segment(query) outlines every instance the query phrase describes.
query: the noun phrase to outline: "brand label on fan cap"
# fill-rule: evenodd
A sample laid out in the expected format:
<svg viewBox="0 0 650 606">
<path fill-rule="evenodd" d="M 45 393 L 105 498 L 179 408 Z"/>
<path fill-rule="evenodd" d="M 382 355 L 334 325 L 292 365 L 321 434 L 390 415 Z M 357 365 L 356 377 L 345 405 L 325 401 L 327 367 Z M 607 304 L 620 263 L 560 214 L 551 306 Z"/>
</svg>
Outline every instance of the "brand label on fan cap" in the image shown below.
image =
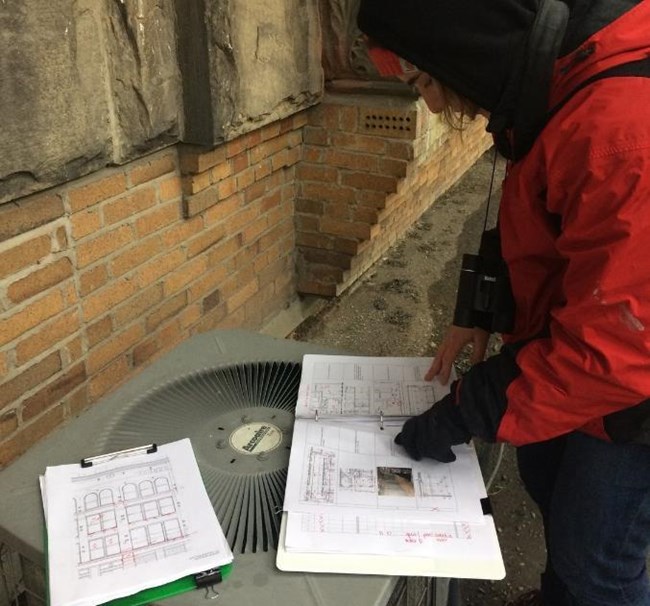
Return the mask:
<svg viewBox="0 0 650 606">
<path fill-rule="evenodd" d="M 236 450 L 244 454 L 257 454 L 271 451 L 278 447 L 282 441 L 282 433 L 278 427 L 268 422 L 253 422 L 241 426 L 230 434 L 230 444 Z"/>
</svg>

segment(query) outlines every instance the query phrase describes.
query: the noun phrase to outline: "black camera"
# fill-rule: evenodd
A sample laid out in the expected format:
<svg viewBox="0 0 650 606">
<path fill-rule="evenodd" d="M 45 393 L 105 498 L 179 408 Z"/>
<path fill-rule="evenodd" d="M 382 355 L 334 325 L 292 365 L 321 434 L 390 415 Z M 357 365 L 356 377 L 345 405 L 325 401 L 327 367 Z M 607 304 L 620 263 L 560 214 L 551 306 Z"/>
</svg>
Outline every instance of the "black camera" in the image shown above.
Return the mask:
<svg viewBox="0 0 650 606">
<path fill-rule="evenodd" d="M 514 326 L 514 317 L 515 305 L 508 273 L 505 263 L 502 259 L 490 259 L 480 255 L 464 254 L 459 281 L 453 324 L 458 326 L 470 328 L 479 327 L 489 332 L 510 333 Z"/>
</svg>

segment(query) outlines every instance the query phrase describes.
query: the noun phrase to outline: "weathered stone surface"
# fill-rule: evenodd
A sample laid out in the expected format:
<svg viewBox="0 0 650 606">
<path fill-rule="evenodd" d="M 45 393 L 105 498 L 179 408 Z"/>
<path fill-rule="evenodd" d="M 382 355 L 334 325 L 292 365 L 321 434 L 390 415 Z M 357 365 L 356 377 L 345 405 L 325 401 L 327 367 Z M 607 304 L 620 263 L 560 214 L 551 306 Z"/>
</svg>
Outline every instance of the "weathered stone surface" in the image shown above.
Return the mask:
<svg viewBox="0 0 650 606">
<path fill-rule="evenodd" d="M 0 103 L 3 125 L 0 131 L 0 202 L 13 199 L 91 172 L 109 164 L 125 162 L 177 139 L 181 89 L 175 46 L 173 0 L 52 0 L 46 3 L 40 0 L 3 3 L 0 9 Z"/>
<path fill-rule="evenodd" d="M 178 139 L 181 108 L 181 78 L 176 56 L 176 42 L 173 0 L 110 0 L 107 4 L 106 25 L 106 60 L 108 64 L 109 86 L 114 113 L 113 136 L 115 161 L 120 163 L 138 156 L 143 151 L 151 151 Z"/>
<path fill-rule="evenodd" d="M 189 143 L 213 145 L 292 114 L 317 102 L 322 94 L 321 40 L 316 0 L 285 0 L 278 2 L 263 0 L 196 0 L 188 10 L 182 0 L 177 0 L 177 13 L 180 33 L 179 54 L 183 72 L 185 108 L 185 130 L 183 140 Z"/>
<path fill-rule="evenodd" d="M 101 48 L 101 22 L 97 13 L 95 0 L 53 0 L 47 3 L 39 0 L 23 0 L 2 4 L 0 12 L 0 111 L 2 118 L 0 133 L 0 203 L 104 166 L 112 158 L 111 144 L 107 129 L 110 117 L 109 107 L 105 92 L 106 71 Z"/>
<path fill-rule="evenodd" d="M 0 106 L 2 121 L 0 132 L 0 204 L 73 179 L 111 164 L 120 164 L 179 140 L 212 146 L 292 114 L 318 101 L 322 93 L 321 42 L 317 0 L 104 0 L 6 0 L 0 4 Z"/>
</svg>

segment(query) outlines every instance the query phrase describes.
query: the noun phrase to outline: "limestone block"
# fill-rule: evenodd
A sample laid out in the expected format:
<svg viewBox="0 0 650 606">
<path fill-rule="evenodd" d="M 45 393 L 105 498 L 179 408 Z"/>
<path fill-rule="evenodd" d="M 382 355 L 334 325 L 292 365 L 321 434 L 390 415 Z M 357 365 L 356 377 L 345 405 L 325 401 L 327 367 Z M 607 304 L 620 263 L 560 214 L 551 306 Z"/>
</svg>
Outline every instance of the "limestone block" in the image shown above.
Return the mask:
<svg viewBox="0 0 650 606">
<path fill-rule="evenodd" d="M 101 22 L 94 7 L 95 0 L 21 0 L 21 2 L 4 3 L 0 9 L 0 104 L 3 125 L 0 131 L 0 203 L 104 166 L 112 157 L 111 144 L 107 129 L 110 117 L 109 105 L 105 92 L 106 67 L 102 58 L 101 37 Z"/>
<path fill-rule="evenodd" d="M 188 143 L 214 145 L 292 114 L 316 103 L 323 92 L 323 74 L 321 64 L 321 38 L 316 0 L 284 0 L 276 2 L 265 0 L 197 0 L 188 7 L 181 0 L 177 0 L 177 14 L 179 26 L 179 54 L 183 75 L 185 108 L 185 128 L 183 140 Z"/>
<path fill-rule="evenodd" d="M 106 59 L 108 66 L 110 103 L 114 111 L 113 133 L 114 159 L 119 164 L 178 139 L 182 97 L 180 71 L 177 63 L 174 8 L 173 0 L 112 0 L 107 3 L 106 24 Z"/>
<path fill-rule="evenodd" d="M 86 174 L 110 164 L 124 162 L 178 139 L 181 89 L 174 34 L 175 20 L 173 0 L 22 0 L 3 4 L 0 8 L 0 106 L 3 127 L 0 131 L 0 203 Z"/>
</svg>

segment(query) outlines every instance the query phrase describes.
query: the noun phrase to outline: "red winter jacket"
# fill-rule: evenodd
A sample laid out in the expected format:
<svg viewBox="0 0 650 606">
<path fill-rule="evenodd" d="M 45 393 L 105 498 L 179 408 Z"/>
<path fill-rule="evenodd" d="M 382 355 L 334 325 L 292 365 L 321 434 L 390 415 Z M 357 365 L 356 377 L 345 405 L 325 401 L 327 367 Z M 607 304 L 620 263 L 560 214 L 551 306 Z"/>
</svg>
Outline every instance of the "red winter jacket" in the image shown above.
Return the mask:
<svg viewBox="0 0 650 606">
<path fill-rule="evenodd" d="M 582 89 L 564 103 L 543 130 L 526 156 L 508 168 L 499 212 L 502 252 L 509 268 L 517 312 L 514 332 L 503 340 L 510 343 L 532 339 L 517 351 L 515 361 L 520 373 L 507 386 L 504 413 L 498 425 L 497 438 L 517 445 L 548 439 L 579 428 L 596 436 L 634 431 L 648 418 L 648 404 L 641 404 L 650 397 L 650 77 L 623 77 L 601 78 Z M 556 62 L 550 107 L 559 104 L 586 79 L 609 68 L 650 56 L 650 3 L 646 0 L 586 40 L 576 51 Z M 462 392 L 472 388 L 474 381 L 463 381 Z M 630 409 L 627 421 L 624 414 L 611 414 Z M 544 330 L 548 336 L 533 338 Z"/>
<path fill-rule="evenodd" d="M 472 367 L 453 390 L 464 424 L 471 434 L 490 440 L 505 440 L 517 445 L 548 439 L 579 429 L 606 439 L 650 443 L 650 77 L 615 76 L 590 81 L 593 76 L 650 56 L 650 0 L 489 0 L 458 0 L 439 2 L 416 0 L 361 0 L 358 22 L 361 31 L 491 114 L 489 127 L 499 148 L 517 159 L 509 166 L 500 207 L 501 249 L 508 266 L 516 304 L 515 328 L 499 353 Z"/>
</svg>

